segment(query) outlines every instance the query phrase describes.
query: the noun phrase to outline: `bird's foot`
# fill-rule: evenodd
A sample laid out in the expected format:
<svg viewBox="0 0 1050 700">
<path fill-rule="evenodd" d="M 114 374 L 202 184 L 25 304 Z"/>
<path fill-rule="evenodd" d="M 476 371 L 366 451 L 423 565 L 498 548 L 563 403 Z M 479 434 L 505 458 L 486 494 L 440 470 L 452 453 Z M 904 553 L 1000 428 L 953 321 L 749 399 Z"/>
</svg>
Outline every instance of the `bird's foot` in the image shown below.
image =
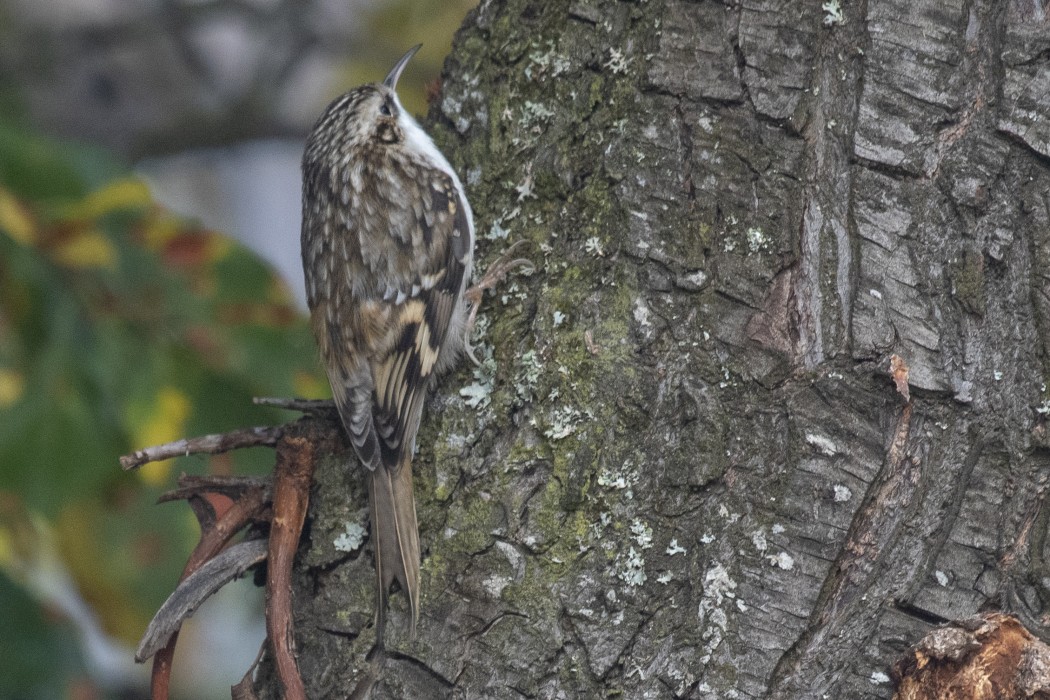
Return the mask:
<svg viewBox="0 0 1050 700">
<path fill-rule="evenodd" d="M 515 253 L 521 248 L 528 245 L 529 241 L 522 240 L 513 244 L 491 265 L 487 269 L 481 279 L 464 293 L 464 297 L 470 305 L 470 310 L 464 329 L 464 351 L 474 364 L 480 366 L 481 362 L 476 357 L 469 340 L 474 328 L 478 311 L 485 291 L 493 289 L 499 284 L 505 280 L 509 272 L 518 267 L 528 267 L 528 274 L 535 270 L 535 265 L 531 260 L 524 258 L 514 258 Z"/>
</svg>

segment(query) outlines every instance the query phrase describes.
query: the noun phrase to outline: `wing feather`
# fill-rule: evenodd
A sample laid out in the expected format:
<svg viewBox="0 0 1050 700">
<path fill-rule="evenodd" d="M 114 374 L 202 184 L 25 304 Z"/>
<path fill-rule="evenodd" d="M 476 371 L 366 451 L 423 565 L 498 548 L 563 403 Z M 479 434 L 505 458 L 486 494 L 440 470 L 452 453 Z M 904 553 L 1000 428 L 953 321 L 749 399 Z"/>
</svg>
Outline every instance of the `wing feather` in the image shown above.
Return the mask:
<svg viewBox="0 0 1050 700">
<path fill-rule="evenodd" d="M 469 271 L 473 234 L 467 208 L 451 175 L 420 161 L 384 163 L 398 176 L 387 179 L 388 189 L 378 187 L 372 200 L 365 196 L 350 197 L 338 213 L 321 206 L 304 207 L 304 244 L 307 230 L 322 231 L 322 244 L 303 245 L 308 297 L 323 358 L 345 428 L 363 464 L 371 470 L 381 465 L 396 469 L 404 456 L 411 456 L 424 398 L 438 370 L 449 365 L 443 350 L 450 333 L 459 334 L 463 289 Z M 328 201 L 339 207 L 342 192 L 332 192 L 333 180 L 324 173 L 312 173 L 304 168 L 304 201 Z M 329 189 L 328 198 L 314 196 L 319 188 Z M 364 212 L 364 200 L 373 210 L 378 197 L 379 211 Z M 365 176 L 364 181 L 385 182 Z M 332 255 L 342 258 L 334 265 Z"/>
<path fill-rule="evenodd" d="M 384 465 L 394 466 L 413 449 L 424 398 L 435 375 L 442 348 L 450 331 L 456 308 L 460 303 L 469 261 L 469 249 L 458 244 L 458 240 L 469 240 L 471 235 L 466 218 L 455 214 L 463 209 L 450 178 L 443 174 L 432 179 L 431 197 L 417 221 L 420 234 L 416 240 L 416 253 L 431 254 L 430 264 L 419 268 L 412 274 L 415 295 L 395 308 L 393 327 L 399 329 L 398 336 L 392 340 L 391 355 L 381 363 L 391 368 L 373 372 L 376 402 L 374 413 L 377 422 L 394 428 L 389 436 L 381 436 Z"/>
</svg>

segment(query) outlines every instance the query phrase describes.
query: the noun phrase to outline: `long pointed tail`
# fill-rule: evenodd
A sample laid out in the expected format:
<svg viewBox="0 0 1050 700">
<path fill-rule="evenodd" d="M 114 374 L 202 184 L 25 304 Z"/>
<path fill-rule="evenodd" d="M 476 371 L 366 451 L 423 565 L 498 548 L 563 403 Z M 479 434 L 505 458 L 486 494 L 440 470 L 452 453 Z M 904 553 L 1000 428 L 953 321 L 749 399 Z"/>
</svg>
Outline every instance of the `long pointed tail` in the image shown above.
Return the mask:
<svg viewBox="0 0 1050 700">
<path fill-rule="evenodd" d="M 376 599 L 376 627 L 378 644 L 383 644 L 387 596 L 391 585 L 396 579 L 408 597 L 411 614 L 411 635 L 415 636 L 415 628 L 419 612 L 420 574 L 420 555 L 417 524 L 412 482 L 412 470 L 409 458 L 405 460 L 394 470 L 380 465 L 370 472 L 369 485 L 372 536 L 375 556 L 377 594 Z"/>
</svg>

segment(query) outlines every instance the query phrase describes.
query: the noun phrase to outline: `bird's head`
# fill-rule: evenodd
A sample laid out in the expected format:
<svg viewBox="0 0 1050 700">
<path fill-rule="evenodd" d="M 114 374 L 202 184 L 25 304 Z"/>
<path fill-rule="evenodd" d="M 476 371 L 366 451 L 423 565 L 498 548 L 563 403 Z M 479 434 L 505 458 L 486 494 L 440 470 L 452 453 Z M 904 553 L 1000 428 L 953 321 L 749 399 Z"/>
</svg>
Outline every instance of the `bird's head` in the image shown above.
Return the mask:
<svg viewBox="0 0 1050 700">
<path fill-rule="evenodd" d="M 320 160 L 325 156 L 340 158 L 351 155 L 352 150 L 376 145 L 401 143 L 405 138 L 406 123 L 412 120 L 401 105 L 396 93 L 397 82 L 408 62 L 422 46 L 418 45 L 408 51 L 394 66 L 382 82 L 363 85 L 341 96 L 330 103 L 316 123 L 309 138 L 306 151 L 306 158 Z M 324 147 L 327 153 L 317 152 Z"/>
</svg>

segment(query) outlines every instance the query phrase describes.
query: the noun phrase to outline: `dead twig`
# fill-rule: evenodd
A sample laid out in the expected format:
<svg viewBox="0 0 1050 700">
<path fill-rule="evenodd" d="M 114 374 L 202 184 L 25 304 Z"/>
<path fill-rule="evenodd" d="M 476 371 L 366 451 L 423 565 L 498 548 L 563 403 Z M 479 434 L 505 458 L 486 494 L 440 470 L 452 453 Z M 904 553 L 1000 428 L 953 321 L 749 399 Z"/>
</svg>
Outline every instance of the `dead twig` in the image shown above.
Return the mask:
<svg viewBox="0 0 1050 700">
<path fill-rule="evenodd" d="M 178 500 L 190 500 L 205 494 L 217 494 L 225 496 L 231 500 L 235 501 L 243 497 L 250 492 L 261 490 L 269 500 L 271 489 L 272 477 L 268 476 L 259 477 L 224 475 L 190 475 L 182 474 L 178 479 L 178 488 L 164 493 L 158 499 L 158 504 Z"/>
<path fill-rule="evenodd" d="M 330 413 L 334 414 L 337 411 L 333 400 L 321 400 L 274 397 L 253 397 L 253 404 L 258 405 L 296 411 L 309 415 Z"/>
<path fill-rule="evenodd" d="M 120 463 L 124 470 L 134 469 L 148 463 L 193 454 L 218 454 L 237 449 L 256 446 L 274 446 L 283 434 L 284 426 L 263 426 L 242 429 L 220 434 L 214 434 L 178 440 L 170 443 L 145 448 L 128 455 L 120 456 Z"/>
</svg>

